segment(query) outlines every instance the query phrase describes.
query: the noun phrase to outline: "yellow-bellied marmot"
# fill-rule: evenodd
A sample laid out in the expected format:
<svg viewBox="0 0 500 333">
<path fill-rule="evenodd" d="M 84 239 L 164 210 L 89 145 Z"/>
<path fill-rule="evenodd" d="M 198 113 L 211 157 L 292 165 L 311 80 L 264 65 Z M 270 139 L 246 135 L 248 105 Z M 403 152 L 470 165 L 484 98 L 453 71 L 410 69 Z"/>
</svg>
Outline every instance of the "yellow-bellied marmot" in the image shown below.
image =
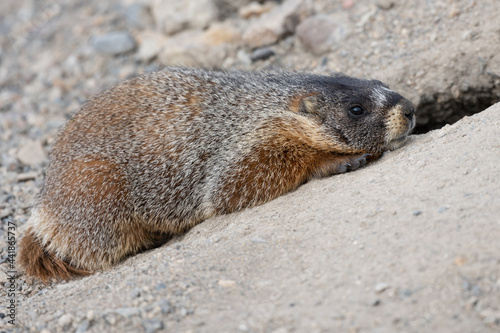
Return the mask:
<svg viewBox="0 0 500 333">
<path fill-rule="evenodd" d="M 54 144 L 43 190 L 28 222 L 20 246 L 19 260 L 27 273 L 45 281 L 52 277 L 65 279 L 109 267 L 126 256 L 151 247 L 166 236 L 182 232 L 211 216 L 228 213 L 267 202 L 297 187 L 312 177 L 322 177 L 355 169 L 380 156 L 384 150 L 401 147 L 415 124 L 415 112 L 411 103 L 379 81 L 357 79 L 338 74 L 330 76 L 280 71 L 263 72 L 217 71 L 182 68 L 168 68 L 161 71 L 141 76 L 124 82 L 90 100 L 64 127 Z"/>
</svg>

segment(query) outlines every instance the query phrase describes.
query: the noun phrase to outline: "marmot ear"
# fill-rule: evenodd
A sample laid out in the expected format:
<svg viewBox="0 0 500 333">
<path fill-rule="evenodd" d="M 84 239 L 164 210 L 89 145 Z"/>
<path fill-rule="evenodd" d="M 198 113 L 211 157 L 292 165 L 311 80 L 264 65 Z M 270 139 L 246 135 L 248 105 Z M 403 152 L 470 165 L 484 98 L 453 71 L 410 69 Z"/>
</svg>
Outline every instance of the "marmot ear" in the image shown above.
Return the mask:
<svg viewBox="0 0 500 333">
<path fill-rule="evenodd" d="M 314 115 L 318 115 L 319 113 L 318 98 L 316 95 L 313 95 L 302 98 L 300 102 L 299 112 L 304 113 L 312 114 Z"/>
</svg>

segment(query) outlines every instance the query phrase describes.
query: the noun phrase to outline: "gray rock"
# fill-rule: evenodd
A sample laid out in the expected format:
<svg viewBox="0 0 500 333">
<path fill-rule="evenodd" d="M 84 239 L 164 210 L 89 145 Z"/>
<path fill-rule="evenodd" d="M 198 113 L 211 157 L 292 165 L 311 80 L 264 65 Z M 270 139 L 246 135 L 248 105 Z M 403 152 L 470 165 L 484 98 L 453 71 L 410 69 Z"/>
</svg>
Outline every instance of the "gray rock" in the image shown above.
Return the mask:
<svg viewBox="0 0 500 333">
<path fill-rule="evenodd" d="M 154 20 L 149 6 L 143 3 L 134 3 L 127 7 L 125 14 L 127 20 L 130 24 L 136 28 L 142 29 L 149 28 L 154 28 Z"/>
<path fill-rule="evenodd" d="M 130 293 L 130 298 L 137 298 L 141 296 L 141 289 L 139 288 L 134 288 Z"/>
<path fill-rule="evenodd" d="M 218 10 L 213 0 L 186 0 L 182 1 L 174 0 L 153 0 L 151 6 L 152 12 L 156 22 L 156 26 L 158 30 L 168 35 L 171 35 L 187 29 L 204 29 L 212 22 L 218 19 Z"/>
<path fill-rule="evenodd" d="M 133 50 L 136 46 L 135 41 L 129 33 L 125 31 L 118 31 L 92 37 L 91 42 L 93 48 L 98 52 L 111 55 L 117 55 L 129 52 Z"/>
<path fill-rule="evenodd" d="M 9 154 L 5 153 L 1 153 L 0 158 L 0 165 L 6 167 L 8 171 L 13 171 L 17 169 L 19 163 L 18 163 L 17 159 Z"/>
<path fill-rule="evenodd" d="M 140 315 L 141 311 L 140 308 L 134 307 L 131 307 L 127 308 L 119 308 L 114 310 L 114 312 L 126 318 L 137 315 Z"/>
<path fill-rule="evenodd" d="M 274 44 L 287 34 L 294 32 L 297 25 L 312 13 L 312 3 L 309 1 L 293 0 L 286 0 L 281 5 L 276 7 L 271 11 L 264 14 L 250 24 L 243 36 L 244 42 L 249 46 L 253 48 L 266 46 Z"/>
<path fill-rule="evenodd" d="M 274 50 L 268 47 L 264 47 L 262 48 L 256 49 L 251 55 L 250 57 L 252 61 L 264 60 L 269 58 L 275 54 Z"/>
<path fill-rule="evenodd" d="M 142 326 L 143 326 L 146 333 L 153 333 L 158 331 L 164 328 L 164 325 L 162 321 L 158 319 L 154 318 L 155 319 L 146 319 L 142 321 Z"/>
<path fill-rule="evenodd" d="M 157 290 L 161 290 L 166 288 L 166 284 L 162 282 L 162 283 L 157 284 L 155 288 Z"/>
<path fill-rule="evenodd" d="M 27 165 L 34 166 L 43 162 L 47 159 L 46 154 L 40 141 L 36 141 L 30 140 L 21 147 L 17 153 L 16 157 L 22 164 Z"/>
<path fill-rule="evenodd" d="M 473 285 L 471 289 L 471 295 L 474 296 L 480 296 L 482 293 L 480 287 L 477 285 Z"/>
<path fill-rule="evenodd" d="M 381 9 L 384 10 L 388 10 L 394 7 L 395 3 L 393 0 L 379 0 L 377 1 L 376 2 L 376 6 Z"/>
<path fill-rule="evenodd" d="M 82 321 L 76 330 L 75 333 L 86 333 L 90 326 L 90 322 L 87 320 L 83 320 L 85 321 Z"/>
<path fill-rule="evenodd" d="M 409 297 L 414 293 L 409 289 L 405 289 L 400 292 L 401 297 L 407 298 L 405 297 Z"/>
<path fill-rule="evenodd" d="M 349 32 L 348 23 L 344 23 L 345 20 L 339 16 L 335 17 L 327 15 L 320 14 L 303 21 L 297 28 L 297 35 L 302 43 L 304 44 L 307 49 L 317 55 L 319 55 L 329 51 L 337 45 L 348 36 Z"/>
<path fill-rule="evenodd" d="M 162 299 L 159 303 L 159 305 L 161 309 L 162 314 L 172 313 L 174 309 L 173 308 L 169 300 L 165 299 Z"/>
</svg>

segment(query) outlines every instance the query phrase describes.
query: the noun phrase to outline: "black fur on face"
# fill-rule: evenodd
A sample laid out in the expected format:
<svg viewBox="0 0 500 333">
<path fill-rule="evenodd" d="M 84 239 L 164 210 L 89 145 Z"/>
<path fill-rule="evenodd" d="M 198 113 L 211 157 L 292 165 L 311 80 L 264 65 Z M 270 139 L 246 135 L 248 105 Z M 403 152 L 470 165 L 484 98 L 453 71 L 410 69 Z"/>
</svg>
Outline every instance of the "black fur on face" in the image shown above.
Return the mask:
<svg viewBox="0 0 500 333">
<path fill-rule="evenodd" d="M 385 139 L 387 131 L 386 120 L 388 112 L 404 99 L 401 95 L 391 90 L 381 82 L 376 80 L 364 80 L 338 75 L 331 77 L 325 77 L 317 82 L 317 88 L 320 93 L 317 97 L 318 107 L 318 114 L 325 126 L 337 140 L 362 151 L 374 153 L 379 153 L 383 151 L 386 144 Z"/>
</svg>

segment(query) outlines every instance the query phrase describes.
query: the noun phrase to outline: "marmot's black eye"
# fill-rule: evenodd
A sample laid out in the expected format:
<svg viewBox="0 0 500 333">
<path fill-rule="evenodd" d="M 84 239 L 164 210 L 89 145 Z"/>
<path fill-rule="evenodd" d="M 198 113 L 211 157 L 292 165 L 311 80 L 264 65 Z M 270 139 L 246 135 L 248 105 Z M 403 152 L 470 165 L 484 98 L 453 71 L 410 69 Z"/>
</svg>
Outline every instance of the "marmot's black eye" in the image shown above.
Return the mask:
<svg viewBox="0 0 500 333">
<path fill-rule="evenodd" d="M 351 115 L 355 116 L 359 116 L 363 114 L 365 112 L 363 108 L 359 106 L 353 106 L 355 107 L 351 107 L 349 111 Z"/>
</svg>

